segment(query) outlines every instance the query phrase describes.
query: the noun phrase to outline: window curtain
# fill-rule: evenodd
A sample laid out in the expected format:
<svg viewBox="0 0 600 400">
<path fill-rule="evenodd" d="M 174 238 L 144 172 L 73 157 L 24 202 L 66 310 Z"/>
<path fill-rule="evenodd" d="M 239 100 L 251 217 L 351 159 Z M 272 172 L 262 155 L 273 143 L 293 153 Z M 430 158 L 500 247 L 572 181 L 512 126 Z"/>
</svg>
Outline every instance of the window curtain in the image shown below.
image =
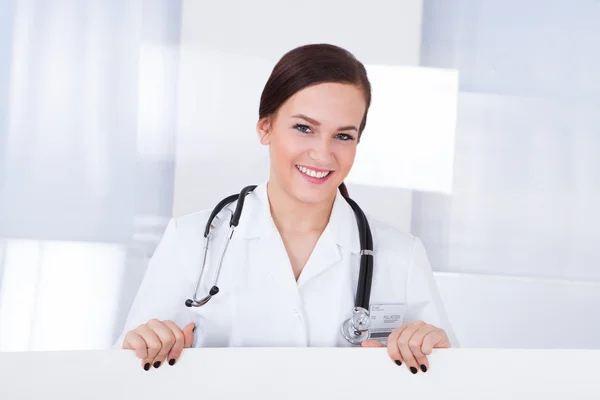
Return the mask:
<svg viewBox="0 0 600 400">
<path fill-rule="evenodd" d="M 421 65 L 457 69 L 460 73 L 460 90 L 456 139 L 453 189 L 451 195 L 415 192 L 413 200 L 412 231 L 423 239 L 436 270 L 581 280 L 600 280 L 596 249 L 600 240 L 600 84 L 600 55 L 598 41 L 600 34 L 600 3 L 596 1 L 543 0 L 517 1 L 426 0 L 424 4 Z"/>
<path fill-rule="evenodd" d="M 177 101 L 177 80 L 181 10 L 181 2 L 177 0 L 98 0 L 88 1 L 4 0 L 0 12 L 0 350 L 77 349 L 105 348 L 110 346 L 124 318 L 122 305 L 130 302 L 134 292 L 121 290 L 142 275 L 172 212 Z"/>
</svg>

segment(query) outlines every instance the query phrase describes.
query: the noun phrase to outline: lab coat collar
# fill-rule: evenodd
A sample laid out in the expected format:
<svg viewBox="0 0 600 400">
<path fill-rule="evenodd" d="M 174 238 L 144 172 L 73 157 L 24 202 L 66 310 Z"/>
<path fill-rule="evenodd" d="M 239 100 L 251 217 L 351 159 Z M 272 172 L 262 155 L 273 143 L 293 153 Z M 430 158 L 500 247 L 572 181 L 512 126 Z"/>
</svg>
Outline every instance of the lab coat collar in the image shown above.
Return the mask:
<svg viewBox="0 0 600 400">
<path fill-rule="evenodd" d="M 277 233 L 277 229 L 271 216 L 270 207 L 267 194 L 267 183 L 266 181 L 259 184 L 246 198 L 238 226 L 234 234 L 234 238 L 247 239 L 252 239 L 270 236 Z M 232 213 L 235 210 L 236 202 L 233 202 L 230 208 Z"/>
<path fill-rule="evenodd" d="M 251 239 L 262 237 L 268 237 L 279 234 L 272 218 L 270 210 L 270 206 L 267 193 L 267 188 L 268 180 L 258 185 L 251 194 L 247 196 L 239 224 L 234 234 L 235 238 Z M 354 212 L 350 206 L 338 190 L 333 206 L 329 222 L 323 234 L 334 240 L 338 245 L 355 254 L 359 253 L 360 249 L 360 244 L 356 219 Z M 235 208 L 235 202 L 229 207 L 232 213 Z"/>
</svg>

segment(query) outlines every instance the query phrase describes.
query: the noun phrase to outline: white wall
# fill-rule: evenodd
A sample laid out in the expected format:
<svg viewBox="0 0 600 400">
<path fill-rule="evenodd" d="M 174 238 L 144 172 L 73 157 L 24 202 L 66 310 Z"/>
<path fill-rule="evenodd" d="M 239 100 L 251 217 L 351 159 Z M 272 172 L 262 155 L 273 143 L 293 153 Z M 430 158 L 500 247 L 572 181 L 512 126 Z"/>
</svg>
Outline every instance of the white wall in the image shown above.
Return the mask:
<svg viewBox="0 0 600 400">
<path fill-rule="evenodd" d="M 543 277 L 560 279 L 600 281 L 597 252 L 600 235 L 600 120 L 600 53 L 597 46 L 600 33 L 600 3 L 596 1 L 540 0 L 469 1 L 459 0 L 424 0 L 421 65 L 440 68 L 457 68 L 460 72 L 459 116 L 457 125 L 453 192 L 451 196 L 414 195 L 413 201 L 412 230 L 422 238 L 439 270 Z"/>
<path fill-rule="evenodd" d="M 445 272 L 435 272 L 436 280 L 447 311 L 458 339 L 462 347 L 532 349 L 555 348 L 575 349 L 580 348 L 600 348 L 600 283 L 569 280 Z"/>
</svg>

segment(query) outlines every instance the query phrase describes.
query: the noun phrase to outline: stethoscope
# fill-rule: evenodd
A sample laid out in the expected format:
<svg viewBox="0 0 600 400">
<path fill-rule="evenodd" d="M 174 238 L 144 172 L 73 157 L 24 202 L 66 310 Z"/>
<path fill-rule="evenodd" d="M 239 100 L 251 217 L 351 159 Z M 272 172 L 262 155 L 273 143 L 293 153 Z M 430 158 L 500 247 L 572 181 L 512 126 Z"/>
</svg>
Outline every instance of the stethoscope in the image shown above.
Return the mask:
<svg viewBox="0 0 600 400">
<path fill-rule="evenodd" d="M 235 229 L 238 225 L 246 196 L 255 189 L 256 185 L 245 187 L 240 193 L 229 196 L 218 203 L 210 215 L 204 231 L 204 247 L 202 265 L 193 298 L 185 301 L 186 307 L 199 307 L 208 303 L 212 298 L 218 294 L 220 289 L 217 285 L 224 256 Z M 344 338 L 352 344 L 357 345 L 370 338 L 370 323 L 369 306 L 373 267 L 373 247 L 371 231 L 366 217 L 358 205 L 350 198 L 344 197 L 354 211 L 358 226 L 361 250 L 360 255 L 360 269 L 353 311 L 353 315 L 342 323 L 341 332 Z M 234 212 L 230 220 L 229 229 L 219 258 L 216 276 L 208 295 L 201 299 L 196 298 L 205 268 L 208 249 L 211 236 L 212 222 L 225 206 L 237 200 L 237 204 Z"/>
</svg>

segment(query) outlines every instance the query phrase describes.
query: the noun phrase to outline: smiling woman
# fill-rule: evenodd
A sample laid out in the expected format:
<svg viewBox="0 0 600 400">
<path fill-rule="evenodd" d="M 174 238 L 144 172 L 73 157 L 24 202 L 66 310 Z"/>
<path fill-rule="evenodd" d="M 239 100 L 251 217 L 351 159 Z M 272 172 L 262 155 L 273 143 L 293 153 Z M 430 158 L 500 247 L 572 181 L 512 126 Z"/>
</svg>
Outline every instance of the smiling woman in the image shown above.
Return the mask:
<svg viewBox="0 0 600 400">
<path fill-rule="evenodd" d="M 390 357 L 399 365 L 405 364 L 413 374 L 430 368 L 427 357 L 432 350 L 457 344 L 439 296 L 424 247 L 419 239 L 363 214 L 349 195 L 343 183 L 353 166 L 360 137 L 365 127 L 372 91 L 364 66 L 348 51 L 329 44 L 314 44 L 297 48 L 285 54 L 275 66 L 262 94 L 256 127 L 260 143 L 270 148 L 270 175 L 267 182 L 244 189 L 240 195 L 227 198 L 215 209 L 172 219 L 150 264 L 117 345 L 135 351 L 145 369 L 158 368 L 166 359 L 173 366 L 185 347 L 260 346 L 338 346 L 387 347 Z M 204 240 L 206 250 L 209 242 L 225 241 L 223 250 L 199 252 L 197 243 Z M 202 278 L 203 273 L 213 277 L 213 284 Z M 194 299 L 185 300 L 195 288 Z"/>
<path fill-rule="evenodd" d="M 322 204 L 333 201 L 336 188 L 341 185 L 353 165 L 359 136 L 358 127 L 365 114 L 366 102 L 362 89 L 353 84 L 329 82 L 313 84 L 297 92 L 278 107 L 277 111 L 261 118 L 258 124 L 258 131 L 261 143 L 270 146 L 271 159 L 270 182 L 281 196 L 288 196 L 303 204 Z"/>
<path fill-rule="evenodd" d="M 294 152 L 308 156 L 312 160 L 298 160 L 309 165 L 294 164 L 306 176 L 314 178 L 317 172 L 327 173 L 320 178 L 325 178 L 332 187 L 337 184 L 344 195 L 348 195 L 343 181 L 352 167 L 357 144 L 364 129 L 371 100 L 371 87 L 365 67 L 350 53 L 336 46 L 323 44 L 303 46 L 288 52 L 275 66 L 261 96 L 258 129 L 262 144 L 271 145 L 271 177 L 285 181 L 295 197 L 301 195 L 298 191 L 304 191 L 303 201 L 319 201 L 318 194 L 332 193 L 331 189 L 309 194 L 313 186 L 290 185 L 293 174 L 286 176 L 277 176 L 277 162 L 286 162 L 283 158 L 293 156 Z M 277 141 L 277 131 L 282 133 L 286 128 L 295 130 L 303 134 Z M 321 183 L 313 179 L 310 183 Z M 306 147 L 311 147 L 311 151 L 306 151 Z"/>
</svg>

